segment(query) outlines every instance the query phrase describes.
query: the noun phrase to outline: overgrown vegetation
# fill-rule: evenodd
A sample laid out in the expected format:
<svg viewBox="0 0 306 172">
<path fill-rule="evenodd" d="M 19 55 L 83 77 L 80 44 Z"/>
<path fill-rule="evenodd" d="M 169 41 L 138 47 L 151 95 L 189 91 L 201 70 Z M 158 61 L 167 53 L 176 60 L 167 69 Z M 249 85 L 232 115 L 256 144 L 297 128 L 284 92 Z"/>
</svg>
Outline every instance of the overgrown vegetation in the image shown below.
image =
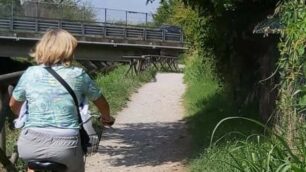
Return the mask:
<svg viewBox="0 0 306 172">
<path fill-rule="evenodd" d="M 279 7 L 280 9 L 281 21 L 285 26 L 282 32 L 281 43 L 280 41 L 279 47 L 281 56 L 278 62 L 280 78 L 279 89 L 279 98 L 277 104 L 278 120 L 276 124 L 280 127 L 276 128 L 282 132 L 286 137 L 292 149 L 295 149 L 296 142 L 303 133 L 299 133 L 300 129 L 304 125 L 304 115 L 303 115 L 305 108 L 305 97 L 306 93 L 304 79 L 305 81 L 305 75 L 304 71 L 306 34 L 305 30 L 306 28 L 306 7 L 304 1 L 292 0 L 294 1 L 288 1 L 284 3 Z"/>
<path fill-rule="evenodd" d="M 12 15 L 15 17 L 32 17 L 53 18 L 73 20 L 95 21 L 96 15 L 94 9 L 90 7 L 88 3 L 81 4 L 80 2 L 73 0 L 56 1 L 50 0 L 33 1 L 29 0 L 25 1 L 17 0 L 0 0 L 0 17 L 12 17 Z"/>
<path fill-rule="evenodd" d="M 163 0 L 159 12 L 158 22 L 163 22 L 180 25 L 186 33 L 186 39 L 190 48 L 186 56 L 185 80 L 188 86 L 185 97 L 190 129 L 197 147 L 196 151 L 200 150 L 190 162 L 192 171 L 281 171 L 306 171 L 305 152 L 304 112 L 305 108 L 305 68 L 303 64 L 305 60 L 306 9 L 304 1 L 294 0 L 287 1 L 269 0 L 257 0 L 253 1 L 243 0 L 181 0 Z M 254 35 L 252 31 L 255 25 L 274 12 L 282 25 L 281 39 L 274 35 L 264 39 L 261 35 Z M 217 129 L 213 139 L 214 144 L 210 145 L 210 137 L 215 125 L 224 118 L 226 119 Z M 264 126 L 268 119 L 272 119 L 268 125 Z M 228 116 L 239 116 L 232 119 Z M 185 5 L 186 8 L 179 8 Z"/>
</svg>

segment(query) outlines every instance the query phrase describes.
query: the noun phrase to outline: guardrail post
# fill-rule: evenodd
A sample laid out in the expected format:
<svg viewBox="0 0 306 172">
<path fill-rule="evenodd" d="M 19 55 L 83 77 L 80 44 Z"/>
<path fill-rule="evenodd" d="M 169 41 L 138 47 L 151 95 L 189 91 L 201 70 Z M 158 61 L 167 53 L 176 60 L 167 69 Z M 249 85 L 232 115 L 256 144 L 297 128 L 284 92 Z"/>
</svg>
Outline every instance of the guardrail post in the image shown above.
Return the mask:
<svg viewBox="0 0 306 172">
<path fill-rule="evenodd" d="M 14 18 L 12 17 L 10 21 L 10 31 L 13 31 L 14 29 Z"/>
<path fill-rule="evenodd" d="M 81 24 L 82 36 L 85 36 L 85 29 L 83 21 Z"/>
<path fill-rule="evenodd" d="M 182 32 L 181 31 L 180 41 L 182 44 L 184 40 L 184 36 Z"/>
<path fill-rule="evenodd" d="M 107 23 L 107 9 L 105 7 L 105 16 L 104 23 Z"/>
<path fill-rule="evenodd" d="M 39 24 L 38 23 L 39 21 L 37 17 L 35 20 L 35 32 L 38 32 L 39 27 L 38 29 Z"/>
<path fill-rule="evenodd" d="M 166 33 L 164 28 L 162 31 L 162 41 L 165 41 L 166 39 Z"/>
<path fill-rule="evenodd" d="M 128 11 L 125 11 L 126 26 L 127 24 L 128 26 Z"/>
<path fill-rule="evenodd" d="M 143 40 L 147 40 L 147 30 L 145 29 L 143 29 Z"/>
<path fill-rule="evenodd" d="M 58 28 L 61 29 L 62 27 L 62 20 L 60 20 L 62 19 L 58 20 Z"/>
<path fill-rule="evenodd" d="M 148 23 L 148 13 L 145 13 L 146 15 L 145 22 L 147 26 Z"/>
<path fill-rule="evenodd" d="M 85 15 L 86 17 L 85 10 L 86 10 L 84 5 L 82 8 L 83 9 L 82 14 L 82 20 L 85 21 L 86 19 L 86 18 Z"/>
<path fill-rule="evenodd" d="M 105 22 L 104 24 L 104 38 L 106 38 L 107 34 L 107 27 Z"/>
</svg>

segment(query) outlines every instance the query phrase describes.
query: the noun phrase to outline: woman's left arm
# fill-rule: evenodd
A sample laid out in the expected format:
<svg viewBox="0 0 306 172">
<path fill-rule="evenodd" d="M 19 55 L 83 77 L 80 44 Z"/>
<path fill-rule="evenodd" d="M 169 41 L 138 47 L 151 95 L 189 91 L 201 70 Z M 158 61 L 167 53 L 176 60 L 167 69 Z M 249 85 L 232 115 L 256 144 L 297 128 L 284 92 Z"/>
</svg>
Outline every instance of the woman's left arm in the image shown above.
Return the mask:
<svg viewBox="0 0 306 172">
<path fill-rule="evenodd" d="M 18 116 L 21 108 L 24 102 L 24 101 L 22 102 L 18 101 L 12 96 L 10 99 L 9 105 L 13 113 L 17 116 Z"/>
<path fill-rule="evenodd" d="M 20 78 L 15 88 L 13 90 L 11 87 L 10 92 L 11 96 L 10 100 L 9 105 L 13 113 L 18 117 L 22 106 L 23 104 L 26 100 L 26 87 L 28 80 L 29 76 L 32 76 L 28 74 L 30 72 L 29 67 L 23 74 Z"/>
</svg>

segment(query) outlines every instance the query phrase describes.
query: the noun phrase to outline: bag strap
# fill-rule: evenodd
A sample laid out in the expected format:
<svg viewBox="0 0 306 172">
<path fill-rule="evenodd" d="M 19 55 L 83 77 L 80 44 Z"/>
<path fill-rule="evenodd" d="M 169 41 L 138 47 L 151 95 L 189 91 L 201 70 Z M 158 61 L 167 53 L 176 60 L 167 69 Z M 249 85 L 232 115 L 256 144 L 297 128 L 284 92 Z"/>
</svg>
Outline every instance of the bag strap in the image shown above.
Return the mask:
<svg viewBox="0 0 306 172">
<path fill-rule="evenodd" d="M 76 96 L 75 93 L 66 81 L 55 71 L 50 67 L 48 66 L 46 67 L 44 67 L 49 73 L 63 85 L 72 97 L 74 101 L 77 111 L 78 115 L 78 120 L 81 125 L 82 123 L 82 121 L 79 108 L 79 104 Z"/>
</svg>

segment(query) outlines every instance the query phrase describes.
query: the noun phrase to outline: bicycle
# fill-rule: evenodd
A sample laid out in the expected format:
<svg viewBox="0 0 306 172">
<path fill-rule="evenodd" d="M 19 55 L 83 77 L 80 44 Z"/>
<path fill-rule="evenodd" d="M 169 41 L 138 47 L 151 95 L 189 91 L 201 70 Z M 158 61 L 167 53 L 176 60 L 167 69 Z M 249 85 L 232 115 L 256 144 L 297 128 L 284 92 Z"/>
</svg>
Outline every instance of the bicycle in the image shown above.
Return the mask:
<svg viewBox="0 0 306 172">
<path fill-rule="evenodd" d="M 58 163 L 54 162 L 46 161 L 29 161 L 28 164 L 28 168 L 35 171 L 36 172 L 55 172 L 66 171 L 67 169 L 67 167 L 63 164 Z"/>
</svg>

